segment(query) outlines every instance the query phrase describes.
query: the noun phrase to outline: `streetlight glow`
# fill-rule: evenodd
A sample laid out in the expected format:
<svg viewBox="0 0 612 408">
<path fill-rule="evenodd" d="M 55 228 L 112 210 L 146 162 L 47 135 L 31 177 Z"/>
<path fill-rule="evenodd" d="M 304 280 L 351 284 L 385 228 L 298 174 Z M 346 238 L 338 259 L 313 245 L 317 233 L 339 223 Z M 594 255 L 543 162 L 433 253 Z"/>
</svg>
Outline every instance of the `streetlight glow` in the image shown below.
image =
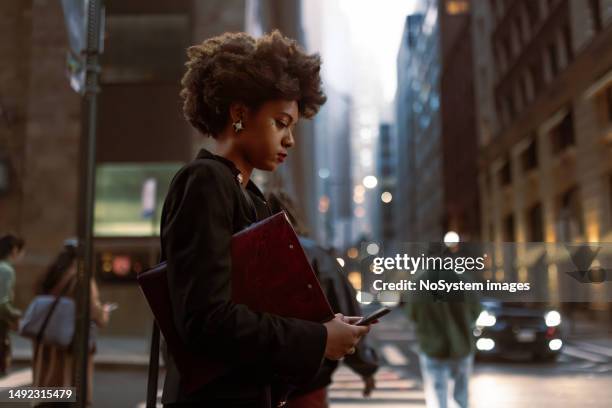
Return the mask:
<svg viewBox="0 0 612 408">
<path fill-rule="evenodd" d="M 381 199 L 383 202 L 384 203 L 390 203 L 392 200 L 392 194 L 389 192 L 386 191 L 381 194 Z"/>
<path fill-rule="evenodd" d="M 363 178 L 363 184 L 366 188 L 371 189 L 377 186 L 378 182 L 377 178 L 376 177 L 372 175 L 369 175 Z"/>
</svg>

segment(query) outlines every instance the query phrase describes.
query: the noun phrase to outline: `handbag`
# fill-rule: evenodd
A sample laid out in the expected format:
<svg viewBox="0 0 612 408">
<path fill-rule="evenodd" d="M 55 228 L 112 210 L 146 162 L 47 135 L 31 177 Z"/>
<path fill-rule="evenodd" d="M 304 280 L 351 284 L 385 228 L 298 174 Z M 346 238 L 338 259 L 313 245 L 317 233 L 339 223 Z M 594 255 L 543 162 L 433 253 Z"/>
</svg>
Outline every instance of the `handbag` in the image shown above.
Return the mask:
<svg viewBox="0 0 612 408">
<path fill-rule="evenodd" d="M 28 307 L 24 315 L 19 324 L 19 334 L 25 337 L 30 338 L 36 341 L 40 344 L 44 344 L 56 346 L 65 349 L 71 348 L 75 332 L 75 312 L 76 306 L 74 300 L 64 295 L 70 287 L 74 286 L 75 280 L 70 284 L 66 284 L 57 296 L 51 295 L 40 295 L 35 297 Z M 96 329 L 94 324 L 91 324 L 89 340 L 90 350 L 94 348 Z"/>
</svg>

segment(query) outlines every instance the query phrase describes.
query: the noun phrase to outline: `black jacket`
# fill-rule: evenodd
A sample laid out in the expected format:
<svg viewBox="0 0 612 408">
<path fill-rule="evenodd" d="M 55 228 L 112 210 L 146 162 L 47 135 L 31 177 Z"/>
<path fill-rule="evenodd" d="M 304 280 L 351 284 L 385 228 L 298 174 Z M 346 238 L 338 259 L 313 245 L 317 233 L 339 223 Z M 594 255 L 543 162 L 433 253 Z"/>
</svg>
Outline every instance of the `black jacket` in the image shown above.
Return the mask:
<svg viewBox="0 0 612 408">
<path fill-rule="evenodd" d="M 174 177 L 164 204 L 161 223 L 162 257 L 168 261 L 168 279 L 174 318 L 179 333 L 190 350 L 225 362 L 233 367 L 229 374 L 215 380 L 189 396 L 180 386 L 180 376 L 171 358 L 167 363 L 167 372 L 162 400 L 164 404 L 185 403 L 203 407 L 266 407 L 271 392 L 273 402 L 286 383 L 299 384 L 307 381 L 315 375 L 323 359 L 327 333 L 322 324 L 251 311 L 248 307 L 231 302 L 231 270 L 230 241 L 233 234 L 271 214 L 260 190 L 250 180 L 245 190 L 254 203 L 256 212 L 247 200 L 237 179 L 239 172 L 232 162 L 202 149 L 196 159 L 181 169 Z"/>
</svg>

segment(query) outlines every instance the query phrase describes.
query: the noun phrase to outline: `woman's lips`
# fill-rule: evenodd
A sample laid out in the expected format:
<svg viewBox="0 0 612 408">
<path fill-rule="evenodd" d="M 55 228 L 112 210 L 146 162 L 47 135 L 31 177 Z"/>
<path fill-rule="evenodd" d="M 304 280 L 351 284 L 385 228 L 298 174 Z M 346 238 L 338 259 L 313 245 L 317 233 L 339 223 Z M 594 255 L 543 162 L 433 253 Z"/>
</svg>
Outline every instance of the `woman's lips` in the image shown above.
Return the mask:
<svg viewBox="0 0 612 408">
<path fill-rule="evenodd" d="M 285 159 L 287 155 L 285 154 L 279 154 L 281 153 L 277 154 L 277 161 L 280 163 L 284 162 Z"/>
</svg>

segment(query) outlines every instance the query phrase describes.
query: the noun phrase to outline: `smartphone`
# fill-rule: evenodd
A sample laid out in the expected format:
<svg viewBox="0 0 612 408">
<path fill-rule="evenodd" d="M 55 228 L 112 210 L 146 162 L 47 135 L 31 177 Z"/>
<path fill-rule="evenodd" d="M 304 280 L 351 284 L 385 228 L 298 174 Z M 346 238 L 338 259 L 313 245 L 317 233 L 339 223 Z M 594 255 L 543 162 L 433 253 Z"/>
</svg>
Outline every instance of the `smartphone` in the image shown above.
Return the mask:
<svg viewBox="0 0 612 408">
<path fill-rule="evenodd" d="M 391 308 L 383 307 L 364 317 L 355 324 L 360 326 L 363 325 L 367 325 L 376 320 L 386 315 L 391 312 Z"/>
</svg>

